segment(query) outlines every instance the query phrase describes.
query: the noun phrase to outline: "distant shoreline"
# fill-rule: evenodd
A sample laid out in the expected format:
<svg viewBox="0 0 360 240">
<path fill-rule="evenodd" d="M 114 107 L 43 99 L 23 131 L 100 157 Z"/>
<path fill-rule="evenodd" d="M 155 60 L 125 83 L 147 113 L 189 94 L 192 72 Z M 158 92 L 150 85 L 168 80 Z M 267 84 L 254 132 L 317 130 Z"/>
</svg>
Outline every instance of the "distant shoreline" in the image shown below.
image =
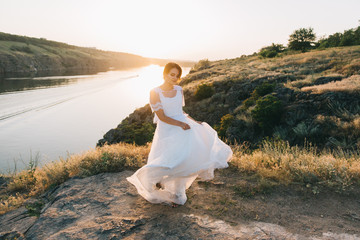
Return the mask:
<svg viewBox="0 0 360 240">
<path fill-rule="evenodd" d="M 121 70 L 147 66 L 151 64 L 164 65 L 170 61 L 175 61 L 184 67 L 192 66 L 196 62 L 165 59 L 147 58 L 133 54 L 119 52 L 105 51 L 92 48 L 79 47 L 59 42 L 51 41 L 45 39 L 14 35 L 0 32 L 0 77 L 4 75 L 19 74 L 45 73 L 49 72 L 68 73 L 72 75 L 76 72 L 96 72 L 114 70 Z"/>
</svg>

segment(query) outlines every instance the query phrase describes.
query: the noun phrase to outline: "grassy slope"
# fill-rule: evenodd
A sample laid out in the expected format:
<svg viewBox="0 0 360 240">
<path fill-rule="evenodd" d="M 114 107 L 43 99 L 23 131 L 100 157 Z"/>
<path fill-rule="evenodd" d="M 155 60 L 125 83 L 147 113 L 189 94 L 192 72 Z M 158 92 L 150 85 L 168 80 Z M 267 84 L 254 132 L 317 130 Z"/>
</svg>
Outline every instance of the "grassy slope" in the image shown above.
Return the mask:
<svg viewBox="0 0 360 240">
<path fill-rule="evenodd" d="M 257 56 L 245 56 L 239 58 L 212 62 L 206 61 L 200 61 L 180 83 L 184 89 L 186 106 L 184 110 L 197 120 L 205 121 L 217 129 L 221 137 L 225 137 L 231 142 L 249 142 L 252 148 L 256 148 L 264 137 L 278 138 L 288 141 L 292 145 L 303 145 L 305 138 L 321 148 L 335 148 L 339 147 L 349 150 L 359 147 L 360 141 L 360 93 L 359 88 L 360 62 L 360 46 L 355 46 L 313 51 L 305 53 L 294 53 L 271 59 L 264 59 Z M 150 139 L 151 133 L 146 131 L 154 131 L 150 127 L 152 119 L 150 108 L 146 106 L 137 110 L 127 118 L 115 129 L 109 131 L 99 143 L 108 142 L 112 144 L 120 141 L 141 143 L 135 140 L 132 128 L 136 128 L 137 133 L 144 133 L 142 139 Z M 275 99 L 283 105 L 279 114 L 272 110 L 268 111 L 256 101 L 264 102 L 269 99 Z M 210 85 L 214 92 L 210 96 L 200 100 L 196 98 L 197 87 L 203 84 Z M 263 88 L 267 83 L 275 87 L 268 92 L 258 94 L 258 88 Z M 268 108 L 272 108 L 276 104 L 269 104 Z M 312 91 L 321 87 L 322 91 Z"/>
<path fill-rule="evenodd" d="M 32 72 L 37 71 L 53 71 L 76 70 L 92 70 L 92 69 L 105 71 L 112 67 L 116 69 L 144 66 L 151 63 L 156 64 L 163 64 L 170 60 L 154 59 L 146 58 L 132 54 L 117 52 L 104 51 L 91 48 L 79 47 L 58 42 L 50 41 L 44 39 L 32 38 L 2 33 L 0 31 L 0 73 Z M 192 62 L 183 61 L 183 65 L 193 65 Z"/>
</svg>

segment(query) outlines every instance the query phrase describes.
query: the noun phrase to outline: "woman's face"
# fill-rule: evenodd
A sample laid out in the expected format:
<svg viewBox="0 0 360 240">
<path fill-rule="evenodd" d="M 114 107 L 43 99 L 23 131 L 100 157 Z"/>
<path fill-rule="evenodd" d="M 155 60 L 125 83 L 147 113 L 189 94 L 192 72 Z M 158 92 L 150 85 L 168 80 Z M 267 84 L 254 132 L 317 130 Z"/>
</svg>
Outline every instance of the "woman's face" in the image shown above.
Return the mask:
<svg viewBox="0 0 360 240">
<path fill-rule="evenodd" d="M 165 82 L 170 84 L 175 85 L 179 79 L 178 74 L 179 76 L 179 72 L 177 68 L 172 68 L 169 72 L 169 73 L 164 75 L 164 78 Z"/>
</svg>

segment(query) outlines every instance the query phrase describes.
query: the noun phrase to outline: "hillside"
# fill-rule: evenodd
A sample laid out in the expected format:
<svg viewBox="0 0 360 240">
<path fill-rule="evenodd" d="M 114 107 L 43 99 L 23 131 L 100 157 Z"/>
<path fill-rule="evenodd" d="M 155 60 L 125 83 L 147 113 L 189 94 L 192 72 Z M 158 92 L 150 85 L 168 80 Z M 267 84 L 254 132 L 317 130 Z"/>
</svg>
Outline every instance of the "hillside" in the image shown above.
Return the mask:
<svg viewBox="0 0 360 240">
<path fill-rule="evenodd" d="M 305 140 L 321 148 L 350 150 L 360 146 L 360 45 L 351 47 L 331 48 L 323 50 L 315 50 L 305 53 L 289 52 L 270 59 L 262 57 L 258 55 L 244 56 L 238 58 L 211 62 L 206 60 L 200 61 L 180 83 L 184 90 L 186 106 L 184 110 L 195 119 L 207 122 L 215 128 L 221 137 L 225 138 L 230 142 L 247 143 L 252 148 L 256 148 L 265 137 L 286 140 L 292 145 L 304 145 Z M 103 139 L 99 140 L 98 145 L 106 143 L 126 142 L 141 144 L 151 140 L 155 127 L 152 123 L 152 116 L 149 106 L 148 105 L 135 111 L 114 129 L 105 134 Z"/>
<path fill-rule="evenodd" d="M 170 60 L 146 58 L 136 55 L 127 53 L 104 51 L 92 48 L 79 47 L 55 41 L 51 41 L 41 38 L 34 38 L 9 34 L 0 32 L 0 75 L 4 75 L 35 72 L 44 74 L 49 73 L 76 73 L 89 72 L 106 71 L 110 69 L 122 69 L 145 66 L 151 64 L 158 64 L 162 65 Z M 194 63 L 184 61 L 183 63 L 190 66 Z"/>
</svg>

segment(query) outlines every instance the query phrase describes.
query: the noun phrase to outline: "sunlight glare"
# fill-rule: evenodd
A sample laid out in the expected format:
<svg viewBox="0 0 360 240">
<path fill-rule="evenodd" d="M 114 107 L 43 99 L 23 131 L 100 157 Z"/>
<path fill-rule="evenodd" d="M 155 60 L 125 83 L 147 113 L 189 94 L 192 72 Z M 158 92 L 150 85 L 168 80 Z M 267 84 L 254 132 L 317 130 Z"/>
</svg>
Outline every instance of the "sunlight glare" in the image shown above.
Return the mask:
<svg viewBox="0 0 360 240">
<path fill-rule="evenodd" d="M 126 81 L 135 81 L 138 83 L 133 85 L 131 84 L 127 85 L 127 84 L 123 85 L 126 86 L 126 94 L 128 94 L 127 98 L 130 99 L 144 99 L 146 103 L 147 102 L 149 97 L 149 93 L 151 89 L 162 84 L 163 80 L 162 75 L 163 67 L 162 67 L 158 65 L 149 65 L 149 66 L 141 68 L 139 72 L 138 73 L 138 77 L 134 79 L 130 79 Z"/>
</svg>

